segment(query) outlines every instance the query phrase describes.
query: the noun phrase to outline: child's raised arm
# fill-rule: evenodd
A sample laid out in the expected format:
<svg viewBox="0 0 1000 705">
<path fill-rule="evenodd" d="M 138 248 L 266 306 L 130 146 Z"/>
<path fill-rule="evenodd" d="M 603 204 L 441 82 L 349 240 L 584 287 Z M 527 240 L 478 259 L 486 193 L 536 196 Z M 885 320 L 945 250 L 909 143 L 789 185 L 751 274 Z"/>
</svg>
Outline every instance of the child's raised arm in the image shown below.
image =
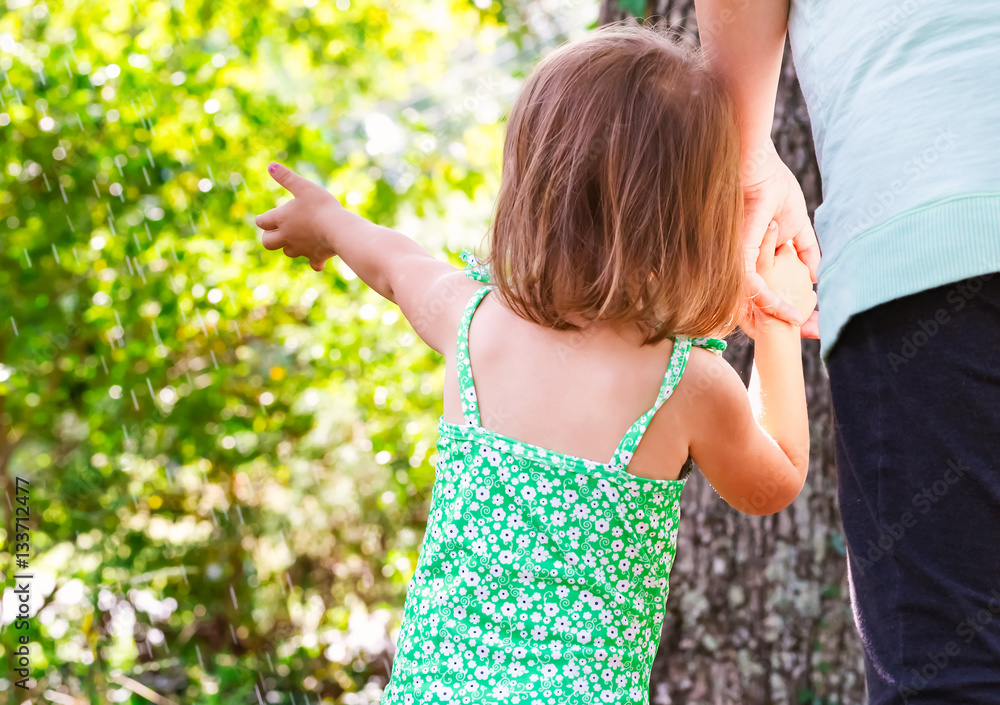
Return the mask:
<svg viewBox="0 0 1000 705">
<path fill-rule="evenodd" d="M 740 323 L 755 339 L 754 367 L 749 396 L 734 370 L 723 360 L 706 352 L 692 368 L 688 383 L 697 394 L 692 407 L 690 452 L 702 472 L 720 495 L 733 507 L 750 514 L 769 514 L 783 509 L 798 495 L 805 481 L 809 460 L 809 429 L 801 354 L 800 327 L 775 318 Z M 815 307 L 815 298 L 808 269 L 799 260 L 793 248 L 786 243 L 775 251 L 776 228 L 769 228 L 757 260 L 758 271 L 771 289 L 805 315 Z"/>
<path fill-rule="evenodd" d="M 460 315 L 468 296 L 463 294 L 475 285 L 459 270 L 433 257 L 413 240 L 391 229 L 377 225 L 344 209 L 336 198 L 322 187 L 273 162 L 268 168 L 272 177 L 293 194 L 294 199 L 257 217 L 256 224 L 265 231 L 262 240 L 264 247 L 271 250 L 282 249 L 288 257 L 307 257 L 313 269 L 320 272 L 330 257 L 338 256 L 369 286 L 381 295 L 397 304 L 418 335 L 432 348 L 443 354 L 453 346 Z"/>
</svg>

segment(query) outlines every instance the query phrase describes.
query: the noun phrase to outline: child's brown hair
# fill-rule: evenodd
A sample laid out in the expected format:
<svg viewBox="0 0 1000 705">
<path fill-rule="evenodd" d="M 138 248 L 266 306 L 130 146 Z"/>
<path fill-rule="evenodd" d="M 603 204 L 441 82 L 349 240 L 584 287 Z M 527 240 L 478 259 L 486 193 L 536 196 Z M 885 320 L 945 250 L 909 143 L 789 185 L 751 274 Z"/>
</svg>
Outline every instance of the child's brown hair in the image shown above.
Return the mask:
<svg viewBox="0 0 1000 705">
<path fill-rule="evenodd" d="M 637 323 L 647 333 L 646 344 L 679 334 L 695 337 L 728 333 L 744 300 L 744 270 L 739 235 L 742 218 L 738 130 L 732 102 L 719 80 L 707 71 L 700 54 L 661 31 L 632 24 L 604 28 L 554 51 L 530 74 L 508 117 L 501 180 L 488 261 L 502 300 L 520 316 L 554 329 L 579 329 L 573 320 Z"/>
</svg>

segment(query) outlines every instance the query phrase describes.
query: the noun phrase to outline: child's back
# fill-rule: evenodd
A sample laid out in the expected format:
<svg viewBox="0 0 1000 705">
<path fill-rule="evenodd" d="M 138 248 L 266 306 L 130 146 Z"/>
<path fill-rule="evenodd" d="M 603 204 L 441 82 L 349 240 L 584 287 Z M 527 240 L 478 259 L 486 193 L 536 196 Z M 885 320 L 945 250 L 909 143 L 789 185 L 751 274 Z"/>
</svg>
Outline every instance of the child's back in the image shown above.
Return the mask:
<svg viewBox="0 0 1000 705">
<path fill-rule="evenodd" d="M 760 409 L 756 419 L 738 375 L 717 355 L 722 341 L 698 337 L 728 333 L 744 303 L 738 137 L 729 98 L 693 53 L 646 29 L 600 31 L 551 55 L 529 78 L 508 118 L 502 178 L 488 264 L 464 273 L 431 257 L 410 239 L 346 212 L 325 190 L 276 165 L 272 172 L 297 198 L 258 218 L 267 247 L 310 258 L 317 271 L 331 255 L 339 255 L 366 283 L 397 304 L 423 340 L 446 357 L 445 397 L 428 529 L 406 603 L 386 705 L 422 702 L 643 703 L 663 615 L 679 517 L 679 496 L 693 459 L 724 500 L 748 512 L 769 513 L 786 506 L 802 487 L 808 458 L 808 434 L 797 325 L 740 320 L 755 337 Z M 808 273 L 788 246 L 776 247 L 777 233 L 770 229 L 755 264 L 763 279 L 810 311 L 814 301 Z"/>
<path fill-rule="evenodd" d="M 632 474 L 638 448 L 652 417 L 678 386 L 693 348 L 686 337 L 649 347 L 608 327 L 578 332 L 554 331 L 519 318 L 488 296 L 489 286 L 473 292 L 459 325 L 455 355 L 449 357 L 445 413 L 440 422 L 436 480 L 425 539 L 408 596 L 387 703 L 413 701 L 396 693 L 427 692 L 443 700 L 534 702 L 573 695 L 573 702 L 638 702 L 643 700 L 664 614 L 669 572 L 674 559 L 683 479 L 676 476 L 688 458 L 687 433 L 659 433 L 655 444 L 664 454 L 645 453 L 645 478 Z M 472 329 L 475 351 L 470 355 L 470 322 L 479 306 Z"/>
<path fill-rule="evenodd" d="M 601 463 L 607 463 L 630 425 L 654 404 L 674 345 L 670 338 L 644 347 L 639 331 L 600 324 L 581 331 L 553 330 L 523 319 L 504 307 L 495 296 L 486 296 L 477 309 L 471 327 L 471 357 L 476 373 L 476 391 L 484 426 L 500 434 L 549 449 Z M 657 479 L 675 479 L 688 454 L 685 436 L 657 436 L 655 458 L 647 457 L 645 453 L 630 464 L 630 472 Z M 444 419 L 459 424 L 463 420 L 458 383 L 451 356 L 447 356 L 449 365 L 445 386 Z M 462 297 L 470 299 L 477 291 L 474 281 L 462 289 Z M 656 416 L 657 421 L 666 421 L 667 411 Z"/>
</svg>

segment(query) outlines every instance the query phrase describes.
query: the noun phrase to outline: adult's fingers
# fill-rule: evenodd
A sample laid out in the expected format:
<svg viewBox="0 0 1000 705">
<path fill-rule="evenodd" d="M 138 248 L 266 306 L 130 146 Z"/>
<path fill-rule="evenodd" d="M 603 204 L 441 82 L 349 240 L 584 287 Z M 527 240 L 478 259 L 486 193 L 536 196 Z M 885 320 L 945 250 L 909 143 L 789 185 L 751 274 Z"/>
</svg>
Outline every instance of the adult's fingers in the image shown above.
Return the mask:
<svg viewBox="0 0 1000 705">
<path fill-rule="evenodd" d="M 299 196 L 315 184 L 282 165 L 273 161 L 268 167 L 269 174 L 280 184 L 294 195 Z"/>
<path fill-rule="evenodd" d="M 313 269 L 318 272 L 322 271 L 325 265 L 325 261 L 310 260 L 310 264 Z"/>
<path fill-rule="evenodd" d="M 770 289 L 760 275 L 756 273 L 747 275 L 747 284 L 752 306 L 767 315 L 779 318 L 789 323 L 796 324 L 800 323 L 801 317 L 796 308 L 782 299 L 778 294 Z"/>
<path fill-rule="evenodd" d="M 813 282 L 817 282 L 817 273 L 820 260 L 820 250 L 814 229 L 808 215 L 806 202 L 800 186 L 789 173 L 789 190 L 779 213 L 775 215 L 776 220 L 780 223 L 783 239 L 791 240 L 799 258 L 807 267 Z"/>
<path fill-rule="evenodd" d="M 819 331 L 818 320 L 819 312 L 815 310 L 806 321 L 802 325 L 800 331 L 801 337 L 806 338 L 819 339 Z"/>
<path fill-rule="evenodd" d="M 763 247 L 762 242 L 766 236 L 768 227 L 775 217 L 778 206 L 776 199 L 771 190 L 766 188 L 760 188 L 752 194 L 745 195 L 745 207 L 743 229 L 741 237 L 747 271 L 752 271 L 756 268 L 759 252 Z"/>
<path fill-rule="evenodd" d="M 775 256 L 782 254 L 794 254 L 795 252 L 794 248 L 790 241 L 787 241 L 777 246 L 774 252 Z"/>
<path fill-rule="evenodd" d="M 760 309 L 769 315 L 779 318 L 791 324 L 799 324 L 802 319 L 796 307 L 786 302 L 776 293 L 766 287 L 758 292 L 754 299 L 754 304 Z"/>
<path fill-rule="evenodd" d="M 289 246 L 283 247 L 283 253 L 288 257 L 293 259 L 301 255 L 294 248 Z"/>
<path fill-rule="evenodd" d="M 805 205 L 804 198 L 800 198 L 801 204 L 797 202 L 794 208 L 794 215 L 791 229 L 785 231 L 793 233 L 792 242 L 799 258 L 808 267 L 813 282 L 817 282 L 817 272 L 820 261 L 821 254 L 814 228 L 809 220 Z"/>
<path fill-rule="evenodd" d="M 747 336 L 753 339 L 755 336 L 755 325 L 754 318 L 756 314 L 756 310 L 751 299 L 748 298 L 739 311 L 737 323 Z"/>
<path fill-rule="evenodd" d="M 283 248 L 285 245 L 285 239 L 279 230 L 269 230 L 264 232 L 262 238 L 262 243 L 265 248 L 269 250 L 275 250 Z"/>
</svg>

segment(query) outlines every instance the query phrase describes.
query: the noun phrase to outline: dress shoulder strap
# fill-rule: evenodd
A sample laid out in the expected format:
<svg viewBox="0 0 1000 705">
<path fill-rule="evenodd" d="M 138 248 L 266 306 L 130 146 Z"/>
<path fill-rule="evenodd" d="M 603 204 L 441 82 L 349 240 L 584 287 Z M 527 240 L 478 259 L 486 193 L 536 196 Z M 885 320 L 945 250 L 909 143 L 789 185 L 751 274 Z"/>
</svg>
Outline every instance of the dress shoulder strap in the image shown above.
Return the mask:
<svg viewBox="0 0 1000 705">
<path fill-rule="evenodd" d="M 466 424 L 477 427 L 481 426 L 480 417 L 469 352 L 469 332 L 472 318 L 475 311 L 486 295 L 491 290 L 491 286 L 482 286 L 472 297 L 466 306 L 459 326 L 457 343 L 456 368 L 464 420 Z"/>
<path fill-rule="evenodd" d="M 674 340 L 674 344 L 667 370 L 664 376 L 656 401 L 652 407 L 636 420 L 628 430 L 620 442 L 609 464 L 622 470 L 626 468 L 641 440 L 652 418 L 662 405 L 673 393 L 686 367 L 693 341 L 689 338 L 682 336 L 677 336 Z"/>
<path fill-rule="evenodd" d="M 726 341 L 720 339 L 707 337 L 702 337 L 698 338 L 690 338 L 692 346 L 701 347 L 721 356 L 727 346 Z"/>
<path fill-rule="evenodd" d="M 473 253 L 466 249 L 463 249 L 460 254 L 460 259 L 467 264 L 464 270 L 465 275 L 483 283 L 489 283 L 491 276 L 489 265 L 482 263 Z"/>
</svg>

